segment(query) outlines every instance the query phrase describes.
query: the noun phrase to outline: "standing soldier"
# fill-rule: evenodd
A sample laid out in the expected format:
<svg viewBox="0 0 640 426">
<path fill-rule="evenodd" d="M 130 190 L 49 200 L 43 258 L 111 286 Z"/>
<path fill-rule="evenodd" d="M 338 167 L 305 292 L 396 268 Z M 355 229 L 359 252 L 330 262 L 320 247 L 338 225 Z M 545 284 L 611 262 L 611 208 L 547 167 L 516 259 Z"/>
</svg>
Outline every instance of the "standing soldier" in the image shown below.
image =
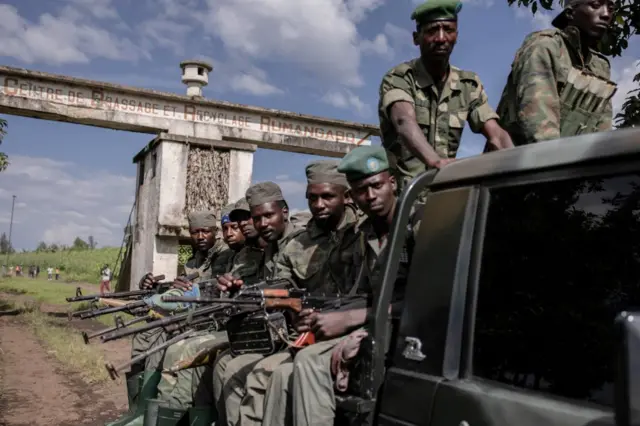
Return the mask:
<svg viewBox="0 0 640 426">
<path fill-rule="evenodd" d="M 566 0 L 564 11 L 553 20 L 554 29 L 535 32 L 527 36 L 515 56 L 507 83 L 503 91 L 498 110 L 503 127 L 510 133 L 516 145 L 525 144 L 588 133 L 611 130 L 612 124 L 612 98 L 616 90 L 616 84 L 610 80 L 610 65 L 608 60 L 594 49 L 605 34 L 613 19 L 613 2 L 609 0 Z"/>
<path fill-rule="evenodd" d="M 513 146 L 508 134 L 497 123 L 498 116 L 488 103 L 488 99 L 479 77 L 471 71 L 464 71 L 450 65 L 449 59 L 458 38 L 458 26 L 457 17 L 462 5 L 458 0 L 429 0 L 416 8 L 411 17 L 416 21 L 416 30 L 413 34 L 414 44 L 420 48 L 420 57 L 394 67 L 383 77 L 379 92 L 379 113 L 382 143 L 386 150 L 395 176 L 400 187 L 427 168 L 442 167 L 455 159 L 466 120 L 474 133 L 483 133 L 491 149 L 501 149 Z"/>
</svg>

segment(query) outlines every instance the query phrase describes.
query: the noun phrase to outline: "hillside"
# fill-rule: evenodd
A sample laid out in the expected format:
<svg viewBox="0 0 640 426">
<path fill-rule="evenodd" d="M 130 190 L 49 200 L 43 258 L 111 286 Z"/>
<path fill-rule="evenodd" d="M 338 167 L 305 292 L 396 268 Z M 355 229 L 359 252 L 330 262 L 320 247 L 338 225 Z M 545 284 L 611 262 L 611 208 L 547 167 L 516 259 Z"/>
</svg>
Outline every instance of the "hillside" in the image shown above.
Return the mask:
<svg viewBox="0 0 640 426">
<path fill-rule="evenodd" d="M 79 250 L 66 250 L 54 252 L 38 252 L 16 253 L 11 254 L 9 258 L 9 264 L 14 266 L 18 264 L 22 265 L 24 275 L 28 276 L 28 269 L 29 265 L 40 265 L 40 276 L 46 276 L 46 269 L 49 265 L 54 268 L 59 267 L 61 271 L 61 279 L 65 281 L 79 281 L 93 283 L 99 283 L 99 273 L 101 268 L 104 264 L 108 264 L 113 268 L 117 259 L 120 248 L 114 247 L 106 247 L 106 248 Z M 5 263 L 4 257 L 1 264 Z"/>
</svg>

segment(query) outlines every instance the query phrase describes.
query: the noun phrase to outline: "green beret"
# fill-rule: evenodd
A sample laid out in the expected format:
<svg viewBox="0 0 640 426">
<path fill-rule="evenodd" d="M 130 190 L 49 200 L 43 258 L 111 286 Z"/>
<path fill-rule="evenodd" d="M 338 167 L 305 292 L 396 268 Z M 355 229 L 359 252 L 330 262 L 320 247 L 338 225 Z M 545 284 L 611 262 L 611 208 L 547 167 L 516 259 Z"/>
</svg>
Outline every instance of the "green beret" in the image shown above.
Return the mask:
<svg viewBox="0 0 640 426">
<path fill-rule="evenodd" d="M 348 183 L 345 175 L 337 170 L 340 163 L 338 160 L 319 160 L 308 164 L 305 170 L 308 184 L 334 184 L 341 185 L 348 188 Z"/>
<path fill-rule="evenodd" d="M 279 201 L 284 201 L 281 189 L 275 182 L 264 182 L 263 183 L 259 183 L 252 186 L 247 190 L 245 196 L 249 207 L 256 207 L 270 202 Z"/>
<path fill-rule="evenodd" d="M 198 211 L 189 213 L 188 217 L 189 227 L 193 229 L 200 228 L 208 228 L 217 226 L 217 220 L 215 212 L 211 211 Z"/>
<path fill-rule="evenodd" d="M 362 146 L 354 149 L 345 156 L 339 164 L 338 171 L 345 174 L 349 182 L 360 180 L 380 173 L 389 170 L 389 161 L 385 149 L 380 146 Z"/>
<path fill-rule="evenodd" d="M 429 0 L 417 6 L 410 18 L 418 23 L 424 23 L 432 21 L 447 20 L 455 20 L 462 7 L 462 3 L 458 0 Z"/>
</svg>

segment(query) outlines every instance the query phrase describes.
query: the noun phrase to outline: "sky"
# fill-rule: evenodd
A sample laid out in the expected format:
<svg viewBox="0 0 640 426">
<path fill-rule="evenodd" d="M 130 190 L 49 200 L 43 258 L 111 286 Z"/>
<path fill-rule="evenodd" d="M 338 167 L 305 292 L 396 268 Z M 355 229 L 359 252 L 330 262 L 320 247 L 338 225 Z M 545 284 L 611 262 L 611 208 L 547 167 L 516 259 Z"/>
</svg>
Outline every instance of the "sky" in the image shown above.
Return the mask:
<svg viewBox="0 0 640 426">
<path fill-rule="evenodd" d="M 0 64 L 182 94 L 187 90 L 181 82 L 180 60 L 196 58 L 208 60 L 215 66 L 203 95 L 208 98 L 378 125 L 376 110 L 379 81 L 391 67 L 419 55 L 410 36 L 415 24 L 409 18 L 419 0 L 14 0 L 0 3 Z M 11 166 L 0 175 L 0 232 L 9 232 L 12 195 L 16 195 L 12 240 L 16 249 L 34 249 L 40 241 L 70 245 L 75 238 L 93 236 L 100 246 L 120 246 L 134 198 L 136 168 L 131 159 L 154 136 L 5 115 L 10 127 L 0 148 L 10 156 Z M 557 11 L 532 13 L 527 9 L 508 6 L 507 0 L 465 0 L 459 19 L 459 39 L 451 60 L 454 66 L 476 72 L 483 82 L 492 106 L 497 106 L 514 54 L 528 32 L 548 28 Z M 254 155 L 253 182 L 271 180 L 279 183 L 292 209 L 306 209 L 304 166 L 319 157 L 260 149 Z M 640 44 L 635 36 L 623 57 L 611 58 L 613 78 L 620 86 L 613 105 L 618 110 L 632 84 L 640 52 Z M 483 137 L 473 134 L 466 125 L 459 156 L 477 155 L 482 151 Z"/>
</svg>

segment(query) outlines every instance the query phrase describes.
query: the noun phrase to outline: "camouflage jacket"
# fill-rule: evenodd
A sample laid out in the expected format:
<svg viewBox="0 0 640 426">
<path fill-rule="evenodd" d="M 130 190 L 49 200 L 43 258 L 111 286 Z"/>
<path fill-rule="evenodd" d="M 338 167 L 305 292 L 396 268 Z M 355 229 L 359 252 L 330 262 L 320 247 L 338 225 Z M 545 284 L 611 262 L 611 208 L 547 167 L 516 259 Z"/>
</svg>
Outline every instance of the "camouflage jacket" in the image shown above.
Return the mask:
<svg viewBox="0 0 640 426">
<path fill-rule="evenodd" d="M 203 252 L 197 251 L 195 253 L 184 265 L 185 274 L 188 275 L 196 271 L 200 273 L 200 277 L 192 282 L 196 283 L 203 280 L 207 280 L 213 278 L 212 269 L 212 265 L 216 260 L 218 256 L 228 248 L 227 244 L 223 240 L 219 239 L 215 241 L 215 242 L 212 248 L 205 254 Z"/>
<path fill-rule="evenodd" d="M 310 292 L 320 292 L 336 294 L 341 293 L 348 293 L 355 283 L 355 274 L 359 259 L 356 255 L 356 247 L 357 237 L 356 233 L 357 215 L 355 209 L 348 206 L 342 220 L 335 231 L 327 232 L 319 228 L 311 218 L 306 230 L 295 237 L 287 244 L 278 260 L 276 276 L 280 278 L 291 278 L 299 288 L 303 288 Z"/>
<path fill-rule="evenodd" d="M 578 30 L 569 26 L 566 30 L 553 29 L 535 32 L 527 36 L 515 56 L 507 82 L 502 94 L 498 108 L 501 124 L 511 135 L 514 144 L 519 145 L 587 133 L 610 130 L 612 126 L 612 108 L 611 99 L 616 89 L 616 84 L 610 81 L 610 63 L 604 56 L 591 49 L 587 57 L 583 57 Z"/>
<path fill-rule="evenodd" d="M 414 105 L 417 120 L 428 142 L 435 150 L 441 158 L 455 158 L 459 147 L 465 123 L 468 122 L 472 131 L 476 133 L 480 132 L 487 121 L 499 118 L 488 102 L 488 98 L 479 77 L 474 73 L 451 66 L 448 78 L 444 84 L 441 93 L 418 57 L 393 68 L 383 77 L 379 90 L 379 101 L 378 110 L 383 143 L 392 164 L 397 163 L 396 170 L 401 175 L 412 179 L 427 167 L 409 152 L 400 139 L 390 119 L 390 107 L 394 102 L 405 101 Z"/>
</svg>

